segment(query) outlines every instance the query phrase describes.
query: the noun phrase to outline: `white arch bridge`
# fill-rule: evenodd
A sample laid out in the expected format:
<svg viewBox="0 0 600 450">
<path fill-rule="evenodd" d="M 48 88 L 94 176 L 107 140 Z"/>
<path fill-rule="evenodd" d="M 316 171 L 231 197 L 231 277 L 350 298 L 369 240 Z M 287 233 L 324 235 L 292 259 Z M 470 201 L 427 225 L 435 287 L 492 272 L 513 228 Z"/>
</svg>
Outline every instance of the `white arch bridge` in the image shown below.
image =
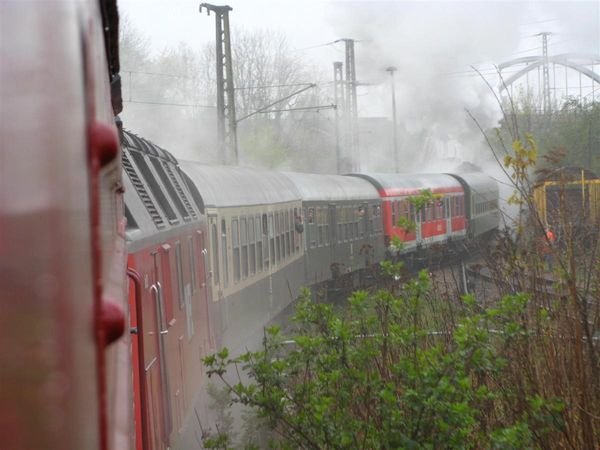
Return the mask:
<svg viewBox="0 0 600 450">
<path fill-rule="evenodd" d="M 552 56 L 545 55 L 537 56 L 527 56 L 513 59 L 500 64 L 498 68 L 501 79 L 498 87 L 500 92 L 509 91 L 512 97 L 513 88 L 519 81 L 525 83 L 527 95 L 534 97 L 543 110 L 547 112 L 556 106 L 559 99 L 578 98 L 581 103 L 600 100 L 600 74 L 595 70 L 595 66 L 600 64 L 600 56 L 580 53 L 566 53 Z M 564 75 L 560 74 L 557 78 L 557 66 L 564 70 Z M 537 83 L 536 81 L 535 72 L 537 72 Z M 561 80 L 557 86 L 557 79 Z M 533 81 L 529 81 L 533 75 Z M 511 74 L 505 77 L 507 73 Z"/>
</svg>

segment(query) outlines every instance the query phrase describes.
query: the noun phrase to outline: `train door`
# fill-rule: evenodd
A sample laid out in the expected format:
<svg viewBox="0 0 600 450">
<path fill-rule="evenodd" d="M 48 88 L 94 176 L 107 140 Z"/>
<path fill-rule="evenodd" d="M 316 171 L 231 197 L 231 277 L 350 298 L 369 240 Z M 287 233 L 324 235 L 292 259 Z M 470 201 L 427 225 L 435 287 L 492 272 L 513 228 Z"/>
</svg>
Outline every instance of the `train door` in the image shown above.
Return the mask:
<svg viewBox="0 0 600 450">
<path fill-rule="evenodd" d="M 200 252 L 199 265 L 197 272 L 199 276 L 198 285 L 200 289 L 200 302 L 201 306 L 204 310 L 204 314 L 206 319 L 201 322 L 207 327 L 204 334 L 205 338 L 205 350 L 208 354 L 209 349 L 213 348 L 213 335 L 210 327 L 211 321 L 211 316 L 209 304 L 210 295 L 207 282 L 208 278 L 207 274 L 209 265 L 208 256 L 208 251 L 206 247 L 205 233 L 201 230 L 197 230 L 198 242 Z"/>
<path fill-rule="evenodd" d="M 421 210 L 417 210 L 415 206 L 411 206 L 411 210 L 413 211 L 416 234 L 416 244 L 420 244 L 422 241 L 422 229 L 423 217 L 425 209 L 425 207 L 424 206 Z"/>
<path fill-rule="evenodd" d="M 371 249 L 375 249 L 376 239 L 370 235 L 368 227 L 368 213 L 369 207 L 367 202 L 360 203 L 359 212 L 358 211 L 360 223 L 359 228 L 359 236 L 361 240 L 361 245 L 368 245 Z M 370 263 L 369 258 L 368 260 L 369 251 L 365 251 L 366 259 L 365 264 L 367 267 Z"/>
<path fill-rule="evenodd" d="M 172 428 L 172 423 L 170 399 L 170 392 L 167 367 L 166 348 L 167 322 L 165 307 L 165 282 L 163 274 L 164 264 L 164 259 L 168 258 L 168 252 L 153 252 L 154 272 L 154 282 L 150 287 L 152 305 L 147 305 L 149 310 L 153 310 L 153 317 L 154 321 L 150 325 L 153 329 L 157 342 L 157 353 L 155 359 L 152 363 L 158 366 L 159 376 L 154 378 L 153 382 L 159 386 L 151 386 L 153 392 L 160 392 L 160 402 L 153 399 L 156 403 L 153 408 L 152 415 L 158 415 L 163 432 L 161 438 L 162 441 L 167 447 Z"/>
<path fill-rule="evenodd" d="M 209 240 L 210 244 L 209 257 L 207 263 L 210 268 L 208 279 L 210 279 L 213 299 L 215 302 L 218 298 L 220 289 L 220 282 L 221 276 L 219 262 L 219 256 L 220 228 L 217 217 L 216 215 L 209 215 L 208 218 Z"/>
<path fill-rule="evenodd" d="M 330 248 L 330 253 L 331 263 L 337 262 L 337 258 L 338 256 L 336 252 L 337 246 L 337 233 L 336 228 L 337 224 L 336 209 L 336 204 L 328 204 L 329 216 L 329 236 L 328 236 Z"/>
</svg>

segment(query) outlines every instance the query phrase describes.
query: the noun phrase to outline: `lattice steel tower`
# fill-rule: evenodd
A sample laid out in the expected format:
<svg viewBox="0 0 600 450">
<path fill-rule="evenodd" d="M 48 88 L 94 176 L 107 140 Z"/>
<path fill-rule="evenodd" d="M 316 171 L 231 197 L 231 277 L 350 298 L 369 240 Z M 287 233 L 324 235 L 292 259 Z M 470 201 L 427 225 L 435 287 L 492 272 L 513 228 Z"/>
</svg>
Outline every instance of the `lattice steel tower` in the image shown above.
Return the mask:
<svg viewBox="0 0 600 450">
<path fill-rule="evenodd" d="M 334 70 L 334 92 L 335 114 L 335 126 L 336 148 L 336 165 L 337 173 L 341 174 L 343 170 L 347 170 L 342 165 L 341 144 L 344 140 L 342 136 L 346 135 L 345 128 L 343 132 L 340 129 L 340 114 L 343 118 L 345 114 L 345 107 L 343 83 L 343 62 L 333 62 Z M 344 119 L 344 125 L 346 122 Z"/>
<path fill-rule="evenodd" d="M 201 3 L 200 8 L 200 13 L 204 7 L 209 15 L 211 10 L 215 13 L 216 35 L 216 66 L 217 88 L 217 124 L 221 163 L 238 165 L 237 127 L 235 106 L 233 72 L 232 67 L 232 57 L 230 37 L 229 14 L 232 9 L 229 5 L 219 6 L 206 3 Z"/>
<path fill-rule="evenodd" d="M 546 114 L 551 111 L 551 101 L 549 72 L 548 55 L 547 37 L 552 33 L 548 32 L 543 32 L 538 34 L 538 35 L 542 36 L 543 60 L 543 110 Z"/>
<path fill-rule="evenodd" d="M 357 100 L 357 90 L 354 45 L 355 40 L 347 38 L 337 40 L 336 42 L 343 41 L 345 44 L 345 72 L 346 77 L 345 81 L 346 93 L 345 100 L 347 115 L 347 119 L 349 138 L 349 146 L 352 163 L 352 170 L 356 171 L 360 171 L 360 159 L 359 148 L 358 125 Z"/>
</svg>

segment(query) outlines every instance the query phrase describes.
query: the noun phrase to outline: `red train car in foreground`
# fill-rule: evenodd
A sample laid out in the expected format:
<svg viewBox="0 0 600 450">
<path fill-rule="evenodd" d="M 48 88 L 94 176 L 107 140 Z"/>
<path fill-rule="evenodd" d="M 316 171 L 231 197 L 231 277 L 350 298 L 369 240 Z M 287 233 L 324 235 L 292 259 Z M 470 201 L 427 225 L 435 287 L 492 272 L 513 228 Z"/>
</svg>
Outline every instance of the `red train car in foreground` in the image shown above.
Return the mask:
<svg viewBox="0 0 600 450">
<path fill-rule="evenodd" d="M 201 205 L 196 202 L 184 175 L 179 169 L 176 160 L 168 153 L 147 141 L 125 131 L 122 135 L 124 176 L 126 203 L 129 292 L 131 316 L 132 350 L 135 392 L 136 448 L 140 450 L 160 450 L 169 448 L 186 437 L 181 436 L 193 410 L 205 417 L 205 412 L 197 410 L 206 407 L 207 402 L 197 402 L 201 389 L 206 387 L 202 366 L 202 358 L 214 350 L 210 325 L 213 321 L 206 266 L 206 240 L 207 225 Z"/>
<path fill-rule="evenodd" d="M 118 93 L 115 3 L 110 1 L 84 0 L 76 1 L 0 1 L 0 243 L 0 425 L 1 447 L 12 450 L 117 449 L 130 448 L 132 433 L 129 345 L 125 339 L 111 345 L 123 332 L 126 311 L 124 226 L 119 141 L 113 119 L 118 101 L 111 105 L 111 80 Z"/>
</svg>

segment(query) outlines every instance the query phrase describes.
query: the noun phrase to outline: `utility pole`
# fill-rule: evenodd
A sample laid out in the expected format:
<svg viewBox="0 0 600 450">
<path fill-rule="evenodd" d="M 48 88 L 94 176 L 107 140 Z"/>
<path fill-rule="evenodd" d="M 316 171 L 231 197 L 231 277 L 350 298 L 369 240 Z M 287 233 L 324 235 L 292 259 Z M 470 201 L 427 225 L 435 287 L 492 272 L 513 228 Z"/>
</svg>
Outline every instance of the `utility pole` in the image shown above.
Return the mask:
<svg viewBox="0 0 600 450">
<path fill-rule="evenodd" d="M 396 67 L 390 66 L 385 70 L 390 73 L 391 78 L 392 96 L 393 125 L 393 151 L 395 163 L 395 172 L 398 173 L 400 169 L 399 156 L 398 152 L 397 137 L 397 123 L 396 108 L 395 87 L 395 83 L 394 74 L 397 69 Z"/>
<path fill-rule="evenodd" d="M 212 10 L 215 14 L 216 24 L 216 64 L 217 86 L 217 121 L 220 157 L 223 164 L 238 165 L 237 128 L 235 105 L 231 45 L 230 38 L 229 13 L 232 9 L 229 5 L 219 6 L 206 3 L 201 3 L 199 9 L 200 13 L 205 8 L 208 16 Z"/>
<path fill-rule="evenodd" d="M 352 162 L 352 171 L 360 171 L 360 160 L 358 126 L 356 79 L 354 43 L 354 39 L 344 38 L 334 42 L 344 41 L 345 45 L 345 66 L 346 77 L 345 81 L 346 91 L 346 102 L 347 120 L 350 144 L 350 151 Z"/>
<path fill-rule="evenodd" d="M 335 111 L 335 122 L 336 154 L 336 166 L 338 175 L 342 173 L 342 166 L 340 140 L 341 139 L 340 132 L 340 113 L 345 115 L 345 110 L 343 84 L 343 62 L 333 62 L 334 70 L 334 102 L 336 106 Z"/>
<path fill-rule="evenodd" d="M 543 110 L 545 114 L 551 112 L 550 87 L 549 73 L 548 54 L 548 50 L 547 37 L 552 33 L 548 32 L 542 32 L 537 35 L 542 36 L 543 62 Z"/>
</svg>

